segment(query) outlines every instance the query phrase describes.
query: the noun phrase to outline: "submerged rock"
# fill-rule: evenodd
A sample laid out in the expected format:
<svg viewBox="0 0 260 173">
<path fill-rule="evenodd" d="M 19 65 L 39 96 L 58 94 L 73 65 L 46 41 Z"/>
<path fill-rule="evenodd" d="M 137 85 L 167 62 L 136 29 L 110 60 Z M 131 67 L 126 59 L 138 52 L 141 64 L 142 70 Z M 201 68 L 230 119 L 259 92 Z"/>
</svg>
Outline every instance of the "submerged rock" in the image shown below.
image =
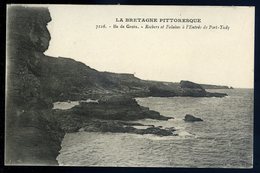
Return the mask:
<svg viewBox="0 0 260 173">
<path fill-rule="evenodd" d="M 203 121 L 201 118 L 194 117 L 193 115 L 187 114 L 186 113 L 184 120 L 186 122 L 190 122 Z"/>
</svg>

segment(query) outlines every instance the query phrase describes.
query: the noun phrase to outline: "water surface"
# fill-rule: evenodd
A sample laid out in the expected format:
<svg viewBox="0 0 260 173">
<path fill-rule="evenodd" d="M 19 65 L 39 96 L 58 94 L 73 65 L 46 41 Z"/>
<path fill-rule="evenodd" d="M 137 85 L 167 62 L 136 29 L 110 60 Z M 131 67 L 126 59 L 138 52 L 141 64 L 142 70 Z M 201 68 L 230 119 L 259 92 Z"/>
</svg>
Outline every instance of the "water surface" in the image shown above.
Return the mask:
<svg viewBox="0 0 260 173">
<path fill-rule="evenodd" d="M 162 126 L 163 128 L 172 127 L 176 127 L 178 136 L 160 137 L 153 135 L 142 135 L 122 133 L 104 133 L 82 132 L 66 134 L 62 144 L 61 154 L 57 158 L 60 165 L 95 166 L 111 166 L 174 167 L 214 167 L 237 168 L 247 168 L 252 167 L 253 143 L 253 90 L 247 89 L 236 89 L 232 90 L 215 90 L 213 91 L 226 92 L 229 96 L 222 98 L 203 98 L 181 97 L 162 98 L 158 97 L 140 98 L 136 99 L 140 105 L 148 107 L 161 113 L 162 115 L 175 117 L 167 121 L 163 121 L 147 119 L 136 121 L 148 125 Z M 204 120 L 203 122 L 187 123 L 182 120 L 186 114 L 191 114 Z"/>
</svg>

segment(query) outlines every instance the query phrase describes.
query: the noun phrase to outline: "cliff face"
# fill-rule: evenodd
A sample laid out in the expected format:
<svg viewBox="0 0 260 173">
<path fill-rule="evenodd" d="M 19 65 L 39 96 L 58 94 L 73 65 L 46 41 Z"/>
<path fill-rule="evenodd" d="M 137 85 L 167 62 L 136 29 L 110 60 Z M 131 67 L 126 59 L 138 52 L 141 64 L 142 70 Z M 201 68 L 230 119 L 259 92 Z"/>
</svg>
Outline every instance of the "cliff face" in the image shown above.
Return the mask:
<svg viewBox="0 0 260 173">
<path fill-rule="evenodd" d="M 103 120 L 133 120 L 145 118 L 151 118 L 163 120 L 167 120 L 169 118 L 161 116 L 158 112 L 151 111 L 147 108 L 141 107 L 131 98 L 135 97 L 156 96 L 166 97 L 173 96 L 189 96 L 200 97 L 217 96 L 222 97 L 226 94 L 212 93 L 208 93 L 200 85 L 187 81 L 183 81 L 179 83 L 148 81 L 142 80 L 130 74 L 120 74 L 105 72 L 100 72 L 91 68 L 84 64 L 68 58 L 55 58 L 44 55 L 44 51 L 48 49 L 50 38 L 50 34 L 46 27 L 51 18 L 49 11 L 45 8 L 37 8 L 17 6 L 12 6 L 8 8 L 7 59 L 7 73 L 6 128 L 6 147 L 5 160 L 6 164 L 57 164 L 56 157 L 60 148 L 60 143 L 65 132 L 74 132 L 83 127 L 88 130 L 113 131 L 117 132 L 122 131 L 143 134 L 147 133 L 156 134 L 162 133 L 168 135 L 172 132 L 156 128 L 151 128 L 147 131 L 139 131 L 131 127 L 124 129 L 125 124 L 121 122 L 117 123 L 106 122 Z M 92 98 L 101 100 L 100 105 L 83 104 L 69 111 L 64 112 L 51 110 L 53 102 L 57 101 L 86 99 L 87 98 Z M 89 120 L 92 118 L 97 118 L 103 121 Z"/>
<path fill-rule="evenodd" d="M 38 8 L 16 6 L 8 8 L 8 36 L 7 40 L 8 56 L 7 62 L 8 78 L 8 96 L 11 101 L 19 106 L 30 108 L 33 107 L 37 104 L 41 103 L 40 108 L 48 108 L 54 100 L 68 99 L 74 95 L 82 95 L 78 93 L 91 94 L 91 91 L 96 90 L 104 90 L 104 87 L 108 89 L 117 86 L 111 81 L 110 81 L 99 72 L 89 67 L 84 64 L 68 58 L 56 58 L 45 56 L 43 53 L 48 47 L 51 38 L 46 26 L 51 19 L 48 9 L 44 8 Z"/>
<path fill-rule="evenodd" d="M 51 19 L 50 15 L 48 10 L 43 8 L 40 9 L 32 8 L 10 7 L 8 10 L 8 19 L 7 42 L 7 52 L 8 60 L 7 58 L 8 94 L 8 98 L 10 102 L 16 104 L 15 106 L 22 107 L 26 106 L 27 109 L 36 104 L 41 103 L 46 104 L 41 94 L 40 81 L 36 76 L 34 72 L 39 61 L 35 54 L 43 53 L 47 49 L 49 45 L 50 35 L 46 27 L 47 24 Z"/>
<path fill-rule="evenodd" d="M 64 133 L 56 124 L 51 115 L 51 112 L 47 110 L 52 106 L 52 100 L 44 96 L 42 89 L 41 80 L 37 75 L 37 67 L 41 61 L 37 55 L 43 55 L 43 53 L 49 46 L 50 35 L 46 26 L 51 19 L 48 9 L 42 8 L 30 8 L 15 6 L 8 8 L 7 35 L 7 85 L 6 116 L 5 163 L 8 164 L 57 164 L 55 158 L 57 155 L 60 148 L 60 143 L 64 134 Z"/>
</svg>

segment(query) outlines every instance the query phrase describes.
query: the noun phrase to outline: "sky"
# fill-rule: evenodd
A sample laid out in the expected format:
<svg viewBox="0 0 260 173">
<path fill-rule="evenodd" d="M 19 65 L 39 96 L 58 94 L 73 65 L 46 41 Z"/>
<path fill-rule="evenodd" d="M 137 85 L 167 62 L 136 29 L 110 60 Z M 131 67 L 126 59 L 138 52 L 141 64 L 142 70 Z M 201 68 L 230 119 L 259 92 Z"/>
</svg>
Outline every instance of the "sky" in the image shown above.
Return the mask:
<svg viewBox="0 0 260 173">
<path fill-rule="evenodd" d="M 244 88 L 253 88 L 254 68 L 254 8 L 244 7 L 201 7 L 175 6 L 123 6 L 119 5 L 113 6 L 78 6 L 50 5 L 49 8 L 51 14 L 52 20 L 48 25 L 51 36 L 50 46 L 44 54 L 56 57 L 68 57 L 80 61 L 93 68 L 100 71 L 107 71 L 121 73 L 131 73 L 142 79 L 175 82 L 182 80 L 188 80 L 199 83 L 225 85 Z M 208 29 L 204 30 L 188 29 L 131 29 L 109 28 L 109 26 L 125 24 L 144 26 L 150 23 L 128 23 L 124 22 L 120 23 L 116 22 L 116 18 L 197 18 L 201 19 L 201 26 L 207 25 L 218 26 L 221 24 L 229 26 L 229 30 L 220 30 Z M 104 25 L 108 28 L 104 29 L 96 29 L 96 25 Z"/>
</svg>

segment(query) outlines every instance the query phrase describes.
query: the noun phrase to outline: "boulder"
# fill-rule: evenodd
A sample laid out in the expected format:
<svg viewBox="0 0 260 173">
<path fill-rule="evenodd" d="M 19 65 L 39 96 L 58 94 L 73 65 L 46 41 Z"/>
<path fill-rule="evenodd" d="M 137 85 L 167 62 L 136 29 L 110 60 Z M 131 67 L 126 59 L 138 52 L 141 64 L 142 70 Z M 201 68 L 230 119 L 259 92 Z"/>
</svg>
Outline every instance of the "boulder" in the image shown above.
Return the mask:
<svg viewBox="0 0 260 173">
<path fill-rule="evenodd" d="M 187 114 L 186 113 L 184 120 L 186 122 L 190 122 L 203 121 L 201 118 L 194 117 L 193 115 Z"/>
</svg>

